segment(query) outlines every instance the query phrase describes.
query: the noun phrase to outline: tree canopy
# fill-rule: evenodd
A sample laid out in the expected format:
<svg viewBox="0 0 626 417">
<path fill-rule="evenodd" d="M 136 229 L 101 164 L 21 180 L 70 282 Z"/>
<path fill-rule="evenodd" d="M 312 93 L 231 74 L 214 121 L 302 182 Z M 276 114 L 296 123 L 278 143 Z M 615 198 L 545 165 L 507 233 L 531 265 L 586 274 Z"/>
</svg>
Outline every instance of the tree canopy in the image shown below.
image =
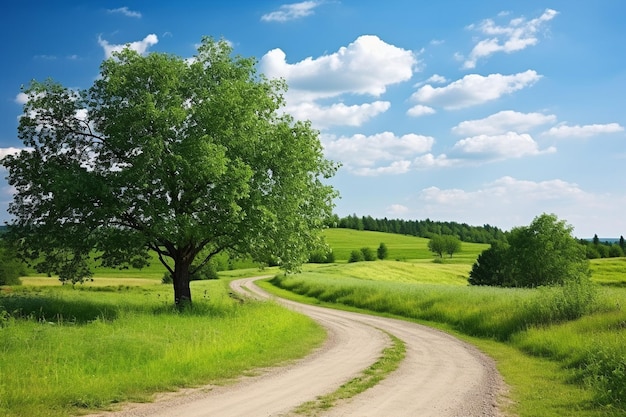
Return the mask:
<svg viewBox="0 0 626 417">
<path fill-rule="evenodd" d="M 471 271 L 469 279 L 470 284 L 479 285 L 492 285 L 510 287 L 534 287 L 546 285 L 563 284 L 567 282 L 586 280 L 589 276 L 589 263 L 586 257 L 585 248 L 571 235 L 573 228 L 564 221 L 560 220 L 553 214 L 542 214 L 534 219 L 529 226 L 513 228 L 508 235 L 506 244 L 501 243 L 493 245 L 479 256 Z"/>
<path fill-rule="evenodd" d="M 9 231 L 27 257 L 38 261 L 38 270 L 54 273 L 66 280 L 80 280 L 89 277 L 92 253 L 103 266 L 140 267 L 148 262 L 148 251 L 154 251 L 173 277 L 176 304 L 192 302 L 188 276 L 218 253 L 226 251 L 249 255 L 258 261 L 272 257 L 287 269 L 297 268 L 322 241 L 318 231 L 331 214 L 336 191 L 324 181 L 334 175 L 337 166 L 324 158 L 318 132 L 307 122 L 295 121 L 281 110 L 286 84 L 280 80 L 268 80 L 256 72 L 256 59 L 233 56 L 230 45 L 205 37 L 192 60 L 157 52 L 143 56 L 127 48 L 102 63 L 99 77 L 88 90 L 73 90 L 50 80 L 32 83 L 23 90 L 28 97 L 17 133 L 27 148 L 19 154 L 6 157 L 2 162 L 9 172 L 8 179 L 16 192 L 8 210 L 15 218 Z"/>
<path fill-rule="evenodd" d="M 436 254 L 442 259 L 444 253 L 449 255 L 450 257 L 461 249 L 461 241 L 457 237 L 450 235 L 433 235 L 430 239 L 428 243 L 428 247 L 430 251 Z"/>
</svg>

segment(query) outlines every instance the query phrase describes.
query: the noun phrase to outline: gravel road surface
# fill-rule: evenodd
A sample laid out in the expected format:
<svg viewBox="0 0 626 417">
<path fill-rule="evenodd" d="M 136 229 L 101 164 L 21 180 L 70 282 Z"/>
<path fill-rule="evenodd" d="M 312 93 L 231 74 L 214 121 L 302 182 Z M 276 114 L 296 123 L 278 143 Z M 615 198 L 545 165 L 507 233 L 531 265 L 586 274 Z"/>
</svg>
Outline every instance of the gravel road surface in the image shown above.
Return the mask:
<svg viewBox="0 0 626 417">
<path fill-rule="evenodd" d="M 423 326 L 403 321 L 311 306 L 280 299 L 280 303 L 311 317 L 327 329 L 329 337 L 324 346 L 306 358 L 287 365 L 262 371 L 258 375 L 244 377 L 231 384 L 220 386 L 209 386 L 161 395 L 151 404 L 128 404 L 122 411 L 93 414 L 92 417 L 231 417 L 292 416 L 291 410 L 303 403 L 332 392 L 371 365 L 380 357 L 383 349 L 391 344 L 385 331 L 403 340 L 406 345 L 406 357 L 395 371 L 376 386 L 319 414 L 326 417 L 501 417 L 497 402 L 504 388 L 493 361 L 473 347 L 442 332 Z M 233 281 L 231 285 L 234 291 L 258 298 L 271 297 L 254 284 L 255 277 Z"/>
</svg>

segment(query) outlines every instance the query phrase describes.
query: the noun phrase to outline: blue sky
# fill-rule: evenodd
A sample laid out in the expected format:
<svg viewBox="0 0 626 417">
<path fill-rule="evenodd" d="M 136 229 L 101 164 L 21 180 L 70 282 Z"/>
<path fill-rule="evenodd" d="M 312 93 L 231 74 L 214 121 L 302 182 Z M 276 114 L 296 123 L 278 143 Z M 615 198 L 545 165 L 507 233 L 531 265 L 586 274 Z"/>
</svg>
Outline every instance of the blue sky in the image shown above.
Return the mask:
<svg viewBox="0 0 626 417">
<path fill-rule="evenodd" d="M 97 76 L 100 64 L 112 51 L 127 44 L 142 53 L 165 52 L 191 58 L 202 36 L 227 39 L 239 55 L 257 57 L 259 69 L 269 77 L 285 77 L 289 86 L 286 111 L 299 118 L 311 120 L 319 132 L 327 157 L 343 164 L 332 183 L 340 193 L 335 212 L 341 216 L 352 214 L 405 219 L 454 221 L 477 225 L 489 224 L 504 229 L 528 224 L 540 213 L 554 213 L 573 226 L 576 237 L 618 237 L 626 234 L 626 188 L 623 181 L 626 158 L 626 66 L 623 59 L 626 42 L 626 2 L 619 0 L 575 1 L 440 0 L 436 1 L 311 0 L 300 2 L 268 1 L 118 1 L 23 1 L 4 4 L 0 20 L 3 59 L 0 89 L 0 157 L 21 148 L 16 131 L 22 104 L 20 85 L 50 77 L 71 88 L 88 88 Z M 12 191 L 3 180 L 0 184 L 0 220 L 7 220 L 6 208 Z"/>
</svg>

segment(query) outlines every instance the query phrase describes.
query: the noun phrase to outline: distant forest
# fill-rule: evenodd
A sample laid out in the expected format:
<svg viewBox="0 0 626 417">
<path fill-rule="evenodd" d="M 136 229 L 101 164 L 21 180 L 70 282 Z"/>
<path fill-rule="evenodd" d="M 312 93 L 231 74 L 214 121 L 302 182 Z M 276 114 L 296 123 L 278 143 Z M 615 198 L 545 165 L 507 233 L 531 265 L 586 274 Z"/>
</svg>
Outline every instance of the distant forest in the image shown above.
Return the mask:
<svg viewBox="0 0 626 417">
<path fill-rule="evenodd" d="M 419 237 L 428 238 L 434 235 L 453 235 L 457 237 L 462 241 L 476 243 L 489 243 L 505 239 L 505 232 L 498 228 L 490 225 L 476 226 L 471 226 L 465 223 L 435 221 L 428 219 L 423 220 L 381 219 L 376 219 L 370 216 L 363 216 L 359 217 L 356 214 L 341 218 L 336 215 L 332 216 L 327 225 L 332 228 L 344 228 L 358 230 L 374 231 L 401 234 Z"/>
</svg>

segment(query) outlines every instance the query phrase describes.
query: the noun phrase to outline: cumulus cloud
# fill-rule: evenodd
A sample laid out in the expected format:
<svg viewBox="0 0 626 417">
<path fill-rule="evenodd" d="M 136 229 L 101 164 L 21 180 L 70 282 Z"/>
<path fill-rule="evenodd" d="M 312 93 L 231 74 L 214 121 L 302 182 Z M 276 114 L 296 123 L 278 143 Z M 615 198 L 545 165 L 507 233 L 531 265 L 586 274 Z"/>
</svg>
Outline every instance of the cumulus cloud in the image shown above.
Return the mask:
<svg viewBox="0 0 626 417">
<path fill-rule="evenodd" d="M 447 82 L 447 79 L 444 77 L 440 75 L 436 74 L 434 74 L 426 81 L 432 83 L 437 83 L 441 84 Z"/>
<path fill-rule="evenodd" d="M 453 147 L 453 151 L 468 156 L 477 157 L 492 160 L 498 160 L 524 157 L 556 152 L 556 148 L 552 147 L 542 150 L 540 150 L 538 145 L 529 134 L 525 133 L 521 134 L 513 132 L 509 132 L 504 134 L 489 136 L 491 135 L 480 135 L 464 139 L 457 142 Z"/>
<path fill-rule="evenodd" d="M 126 48 L 130 48 L 130 49 L 135 51 L 142 55 L 146 53 L 149 47 L 158 44 L 158 39 L 157 35 L 153 34 L 149 34 L 142 40 L 129 43 L 125 44 L 111 44 L 100 36 L 98 38 L 98 42 L 103 48 L 107 59 L 111 57 L 114 52 L 119 52 Z"/>
<path fill-rule="evenodd" d="M 271 22 L 284 22 L 308 16 L 314 13 L 314 9 L 322 3 L 318 1 L 302 1 L 304 2 L 281 5 L 278 10 L 264 15 L 261 18 L 262 21 Z"/>
<path fill-rule="evenodd" d="M 14 101 L 18 104 L 22 105 L 27 103 L 28 101 L 28 95 L 22 92 L 21 92 L 17 94 Z"/>
<path fill-rule="evenodd" d="M 547 115 L 540 113 L 523 113 L 509 110 L 504 110 L 482 119 L 463 121 L 451 129 L 455 134 L 468 136 L 483 135 L 495 135 L 512 131 L 519 132 L 528 132 L 536 127 L 550 123 L 555 123 L 557 119 L 555 115 Z"/>
<path fill-rule="evenodd" d="M 491 19 L 487 19 L 478 24 L 469 26 L 468 29 L 477 31 L 488 37 L 480 40 L 474 47 L 462 66 L 467 69 L 474 69 L 478 60 L 489 56 L 498 52 L 510 53 L 522 50 L 530 46 L 536 45 L 539 41 L 538 35 L 540 31 L 559 13 L 552 9 L 546 9 L 540 17 L 531 20 L 527 20 L 523 17 L 515 18 L 510 20 L 507 25 L 499 26 Z"/>
<path fill-rule="evenodd" d="M 143 16 L 140 12 L 131 10 L 127 7 L 125 6 L 120 8 L 112 9 L 108 9 L 107 11 L 108 13 L 121 14 L 127 17 L 140 18 Z"/>
<path fill-rule="evenodd" d="M 470 74 L 443 87 L 434 87 L 429 84 L 419 88 L 411 97 L 415 101 L 433 106 L 441 106 L 447 109 L 458 109 L 480 104 L 497 99 L 503 96 L 533 85 L 542 77 L 533 70 L 510 75 L 492 74 L 485 76 L 474 74 Z"/>
<path fill-rule="evenodd" d="M 336 103 L 329 106 L 322 106 L 313 101 L 309 102 L 303 102 L 289 107 L 289 112 L 295 119 L 302 120 L 310 120 L 317 129 L 324 129 L 333 125 L 360 126 L 369 120 L 386 111 L 390 108 L 390 103 L 386 101 L 378 101 L 356 105 L 346 105 L 343 103 Z"/>
<path fill-rule="evenodd" d="M 389 85 L 409 80 L 413 73 L 413 68 L 417 62 L 413 52 L 386 43 L 376 36 L 366 35 L 358 38 L 352 43 L 332 54 L 314 58 L 310 57 L 294 64 L 287 63 L 285 53 L 279 49 L 270 50 L 260 59 L 260 67 L 263 73 L 270 78 L 284 78 L 293 93 L 298 95 L 301 100 L 310 100 L 333 97 L 346 93 L 365 94 L 377 97 L 384 93 Z"/>
<path fill-rule="evenodd" d="M 321 106 L 316 101 L 324 99 L 337 99 L 343 95 L 365 95 L 379 97 L 387 91 L 388 86 L 409 80 L 417 63 L 417 59 L 413 52 L 388 44 L 376 36 L 366 35 L 359 37 L 352 43 L 331 54 L 321 56 L 317 58 L 309 57 L 299 62 L 291 64 L 287 62 L 285 53 L 280 49 L 275 49 L 268 52 L 260 59 L 259 68 L 268 78 L 284 78 L 289 86 L 289 90 L 286 95 L 286 111 L 291 114 L 297 114 L 298 118 L 319 121 L 320 125 L 315 125 L 318 129 L 333 125 L 349 125 L 356 126 L 389 109 L 389 102 L 381 101 L 350 106 L 338 103 L 330 106 Z M 322 121 L 321 115 L 330 117 Z M 342 119 L 341 114 L 350 116 Z"/>
<path fill-rule="evenodd" d="M 412 107 L 407 111 L 408 116 L 417 117 L 436 113 L 435 109 L 431 107 L 423 105 L 416 105 Z"/>
<path fill-rule="evenodd" d="M 560 138 L 585 138 L 605 134 L 615 133 L 624 131 L 624 127 L 623 127 L 617 123 L 610 123 L 608 124 L 602 124 L 582 125 L 584 126 L 577 125 L 573 126 L 563 125 L 553 127 L 546 132 L 544 132 L 544 135 Z"/>
<path fill-rule="evenodd" d="M 448 156 L 444 154 L 441 154 L 437 156 L 431 153 L 427 153 L 429 154 L 421 155 L 414 159 L 413 164 L 414 169 L 420 169 L 443 168 L 462 165 L 463 161 L 459 159 L 448 158 Z"/>
<path fill-rule="evenodd" d="M 322 139 L 326 156 L 333 160 L 341 162 L 346 169 L 358 175 L 398 174 L 408 172 L 411 168 L 412 164 L 411 160 L 417 155 L 430 151 L 434 141 L 432 137 L 413 134 L 398 136 L 390 132 L 385 132 L 368 136 L 359 134 L 348 137 L 343 136 L 338 138 L 333 135 L 323 135 Z"/>
</svg>

